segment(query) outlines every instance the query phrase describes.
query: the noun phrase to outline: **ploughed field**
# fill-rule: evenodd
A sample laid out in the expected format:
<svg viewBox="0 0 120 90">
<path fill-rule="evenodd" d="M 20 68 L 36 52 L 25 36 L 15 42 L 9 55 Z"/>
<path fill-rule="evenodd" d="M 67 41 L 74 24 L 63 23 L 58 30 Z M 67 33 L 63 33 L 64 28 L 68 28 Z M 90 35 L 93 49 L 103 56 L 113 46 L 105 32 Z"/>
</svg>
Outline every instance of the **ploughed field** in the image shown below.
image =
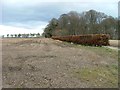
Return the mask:
<svg viewBox="0 0 120 90">
<path fill-rule="evenodd" d="M 2 78 L 3 82 L 2 83 L 4 88 L 28 88 L 26 87 L 33 88 L 95 88 L 93 87 L 102 88 L 107 88 L 118 87 L 118 55 L 117 50 L 113 50 L 108 48 L 102 47 L 87 46 L 76 44 L 69 43 L 56 40 L 49 39 L 43 38 L 26 38 L 28 39 L 22 38 L 17 38 L 9 39 L 11 38 L 6 39 L 8 38 L 2 40 Z"/>
</svg>

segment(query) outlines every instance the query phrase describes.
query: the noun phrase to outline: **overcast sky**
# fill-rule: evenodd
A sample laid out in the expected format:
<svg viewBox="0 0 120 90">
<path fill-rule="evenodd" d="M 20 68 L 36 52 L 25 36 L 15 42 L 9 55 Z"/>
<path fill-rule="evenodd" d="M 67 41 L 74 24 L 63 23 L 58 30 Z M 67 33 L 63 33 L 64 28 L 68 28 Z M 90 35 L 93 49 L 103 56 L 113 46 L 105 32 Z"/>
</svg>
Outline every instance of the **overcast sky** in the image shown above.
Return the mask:
<svg viewBox="0 0 120 90">
<path fill-rule="evenodd" d="M 42 33 L 44 28 L 53 17 L 58 18 L 61 14 L 66 13 L 67 13 L 70 11 L 76 11 L 80 13 L 84 11 L 87 11 L 93 9 L 98 11 L 103 12 L 108 15 L 115 17 L 118 17 L 118 2 L 119 0 L 84 0 L 0 0 L 0 30 L 1 34 L 5 34 L 10 33 L 8 34 L 21 33 Z"/>
</svg>

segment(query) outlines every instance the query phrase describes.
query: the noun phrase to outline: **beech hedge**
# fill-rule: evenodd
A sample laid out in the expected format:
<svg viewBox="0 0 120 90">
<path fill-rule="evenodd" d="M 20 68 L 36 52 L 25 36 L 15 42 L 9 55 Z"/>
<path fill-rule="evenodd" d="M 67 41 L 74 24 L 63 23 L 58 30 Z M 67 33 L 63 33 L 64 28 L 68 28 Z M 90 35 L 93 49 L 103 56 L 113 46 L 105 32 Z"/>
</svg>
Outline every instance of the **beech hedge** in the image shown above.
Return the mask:
<svg viewBox="0 0 120 90">
<path fill-rule="evenodd" d="M 94 46 L 92 45 L 97 46 L 105 46 L 109 45 L 109 40 L 110 36 L 107 34 L 88 34 L 86 35 L 76 35 L 62 36 L 52 36 L 52 39 L 57 40 L 59 40 L 69 42 L 77 43 L 78 44 L 89 45 Z"/>
</svg>

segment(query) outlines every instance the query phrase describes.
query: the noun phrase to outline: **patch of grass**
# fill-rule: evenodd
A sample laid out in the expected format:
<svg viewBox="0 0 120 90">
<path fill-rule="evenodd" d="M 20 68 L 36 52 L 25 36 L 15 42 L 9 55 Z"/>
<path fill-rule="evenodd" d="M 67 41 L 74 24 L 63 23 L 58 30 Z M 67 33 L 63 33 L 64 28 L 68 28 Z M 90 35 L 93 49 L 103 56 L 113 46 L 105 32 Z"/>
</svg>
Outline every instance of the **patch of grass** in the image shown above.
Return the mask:
<svg viewBox="0 0 120 90">
<path fill-rule="evenodd" d="M 117 50 L 113 50 L 109 48 L 96 46 L 89 46 L 77 44 L 72 44 L 68 42 L 62 42 L 64 45 L 73 47 L 78 48 L 89 51 L 92 51 L 103 57 L 109 56 L 107 57 L 116 58 L 114 59 L 118 60 L 118 51 Z"/>
<path fill-rule="evenodd" d="M 79 79 L 83 82 L 85 83 L 89 83 L 91 86 L 92 87 L 109 87 L 107 88 L 111 87 L 109 88 L 113 87 L 111 88 L 116 87 L 118 87 L 118 68 L 115 68 L 118 66 L 113 65 L 108 67 L 103 67 L 89 68 L 83 68 L 75 70 L 73 70 L 73 76 Z"/>
<path fill-rule="evenodd" d="M 85 47 L 83 48 L 89 50 L 93 51 L 101 56 L 105 57 L 108 56 L 112 58 L 113 58 L 117 59 L 118 55 L 118 52 L 114 50 L 108 48 L 102 47 Z"/>
<path fill-rule="evenodd" d="M 117 70 L 118 68 L 118 66 L 113 64 L 112 67 L 113 69 Z"/>
</svg>

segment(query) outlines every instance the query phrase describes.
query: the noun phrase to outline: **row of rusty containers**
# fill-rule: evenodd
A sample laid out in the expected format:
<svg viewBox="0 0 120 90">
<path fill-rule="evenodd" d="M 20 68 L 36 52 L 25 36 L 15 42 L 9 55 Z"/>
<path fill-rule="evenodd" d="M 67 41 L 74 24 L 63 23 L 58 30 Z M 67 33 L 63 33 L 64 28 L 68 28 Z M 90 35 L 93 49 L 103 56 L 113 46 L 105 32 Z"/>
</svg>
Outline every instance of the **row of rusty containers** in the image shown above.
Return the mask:
<svg viewBox="0 0 120 90">
<path fill-rule="evenodd" d="M 52 39 L 64 41 L 71 42 L 79 44 L 88 45 L 101 46 L 105 46 L 109 45 L 109 40 L 110 36 L 107 34 L 88 34 L 86 35 L 76 35 L 62 36 L 52 36 Z"/>
</svg>

